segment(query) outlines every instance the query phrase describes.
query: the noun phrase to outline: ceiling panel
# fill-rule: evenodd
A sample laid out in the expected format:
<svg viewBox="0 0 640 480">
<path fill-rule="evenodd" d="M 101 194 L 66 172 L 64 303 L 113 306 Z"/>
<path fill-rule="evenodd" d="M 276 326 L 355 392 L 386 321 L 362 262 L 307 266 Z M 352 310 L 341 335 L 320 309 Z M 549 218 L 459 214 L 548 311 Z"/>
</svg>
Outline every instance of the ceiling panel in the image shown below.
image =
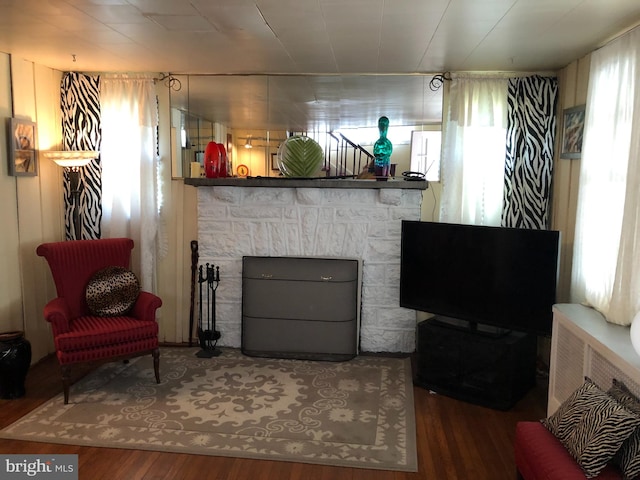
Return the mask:
<svg viewBox="0 0 640 480">
<path fill-rule="evenodd" d="M 301 130 L 319 125 L 338 126 L 374 125 L 381 114 L 387 114 L 393 124 L 429 122 L 441 116 L 441 94 L 424 87 L 429 79 L 415 74 L 466 71 L 550 72 L 559 69 L 593 50 L 622 31 L 640 23 L 640 1 L 631 0 L 0 0 L 0 50 L 51 68 L 87 72 L 148 72 L 160 78 L 161 73 L 217 74 L 211 83 L 190 78 L 190 108 L 206 118 L 237 128 L 269 128 L 275 125 Z M 178 101 L 186 92 L 172 92 L 172 99 Z M 219 75 L 244 74 L 237 77 Z"/>
<path fill-rule="evenodd" d="M 108 24 L 129 23 L 146 23 L 149 21 L 140 10 L 131 5 L 80 5 L 77 8 L 102 23 Z"/>
<path fill-rule="evenodd" d="M 188 0 L 129 0 L 121 3 L 130 4 L 134 6 L 144 14 L 167 15 L 194 15 L 203 10 L 198 9 Z"/>
</svg>

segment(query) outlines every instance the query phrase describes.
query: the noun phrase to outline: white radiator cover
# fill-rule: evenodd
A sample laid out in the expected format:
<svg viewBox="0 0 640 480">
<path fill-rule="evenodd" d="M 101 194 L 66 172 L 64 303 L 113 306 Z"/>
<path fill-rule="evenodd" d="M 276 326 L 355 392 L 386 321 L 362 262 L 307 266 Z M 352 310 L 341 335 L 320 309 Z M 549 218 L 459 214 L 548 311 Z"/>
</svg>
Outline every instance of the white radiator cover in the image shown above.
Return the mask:
<svg viewBox="0 0 640 480">
<path fill-rule="evenodd" d="M 360 334 L 361 351 L 380 352 L 414 352 L 415 346 L 416 312 L 399 306 L 401 220 L 420 220 L 422 191 L 413 189 L 313 188 L 209 186 L 197 188 L 199 261 L 220 266 L 221 280 L 216 294 L 217 306 L 217 329 L 223 334 L 218 345 L 241 347 L 242 256 L 295 256 L 357 258 L 362 261 L 362 284 Z"/>
<path fill-rule="evenodd" d="M 640 357 L 632 347 L 628 327 L 608 323 L 601 314 L 594 310 L 579 304 L 559 304 L 554 307 L 554 318 L 552 338 L 548 404 L 548 416 L 556 411 L 560 404 L 583 383 L 585 375 L 589 377 L 605 391 L 609 388 L 614 378 L 623 381 L 635 395 L 640 396 Z"/>
</svg>

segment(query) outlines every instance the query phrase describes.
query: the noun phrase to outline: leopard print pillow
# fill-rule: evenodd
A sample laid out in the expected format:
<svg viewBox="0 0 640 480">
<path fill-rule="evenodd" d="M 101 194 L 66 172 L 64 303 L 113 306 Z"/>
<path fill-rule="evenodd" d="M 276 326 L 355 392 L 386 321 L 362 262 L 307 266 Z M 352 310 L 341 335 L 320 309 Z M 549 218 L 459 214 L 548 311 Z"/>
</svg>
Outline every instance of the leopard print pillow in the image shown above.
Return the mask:
<svg viewBox="0 0 640 480">
<path fill-rule="evenodd" d="M 125 268 L 116 266 L 109 266 L 95 273 L 88 282 L 85 293 L 87 304 L 91 313 L 97 316 L 116 316 L 126 314 L 134 305 L 138 297 L 140 290 L 139 282 L 135 274 Z"/>
</svg>

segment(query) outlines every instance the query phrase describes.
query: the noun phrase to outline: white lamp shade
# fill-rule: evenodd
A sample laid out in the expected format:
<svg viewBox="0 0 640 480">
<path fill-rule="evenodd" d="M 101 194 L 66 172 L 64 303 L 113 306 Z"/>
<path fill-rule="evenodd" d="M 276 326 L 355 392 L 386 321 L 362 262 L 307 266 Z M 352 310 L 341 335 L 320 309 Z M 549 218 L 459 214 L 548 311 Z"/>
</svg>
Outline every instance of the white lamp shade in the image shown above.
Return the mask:
<svg viewBox="0 0 640 480">
<path fill-rule="evenodd" d="M 50 151 L 44 152 L 44 156 L 52 160 L 57 164 L 63 167 L 78 167 L 87 165 L 91 160 L 98 157 L 98 152 L 94 151 Z"/>
<path fill-rule="evenodd" d="M 636 352 L 640 355 L 640 311 L 635 316 L 630 328 L 630 334 L 632 345 Z"/>
</svg>

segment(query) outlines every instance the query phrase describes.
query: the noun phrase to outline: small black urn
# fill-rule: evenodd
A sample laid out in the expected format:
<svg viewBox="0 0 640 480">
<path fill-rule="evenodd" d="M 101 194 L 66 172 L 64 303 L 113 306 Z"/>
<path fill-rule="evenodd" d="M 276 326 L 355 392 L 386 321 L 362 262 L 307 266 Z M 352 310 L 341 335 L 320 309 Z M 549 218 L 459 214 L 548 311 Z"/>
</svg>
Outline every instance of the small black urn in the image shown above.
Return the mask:
<svg viewBox="0 0 640 480">
<path fill-rule="evenodd" d="M 31 361 L 32 354 L 30 342 L 25 338 L 23 331 L 11 331 L 0 333 L 0 398 L 5 399 L 13 399 L 22 397 L 25 393 L 24 383 Z"/>
</svg>

